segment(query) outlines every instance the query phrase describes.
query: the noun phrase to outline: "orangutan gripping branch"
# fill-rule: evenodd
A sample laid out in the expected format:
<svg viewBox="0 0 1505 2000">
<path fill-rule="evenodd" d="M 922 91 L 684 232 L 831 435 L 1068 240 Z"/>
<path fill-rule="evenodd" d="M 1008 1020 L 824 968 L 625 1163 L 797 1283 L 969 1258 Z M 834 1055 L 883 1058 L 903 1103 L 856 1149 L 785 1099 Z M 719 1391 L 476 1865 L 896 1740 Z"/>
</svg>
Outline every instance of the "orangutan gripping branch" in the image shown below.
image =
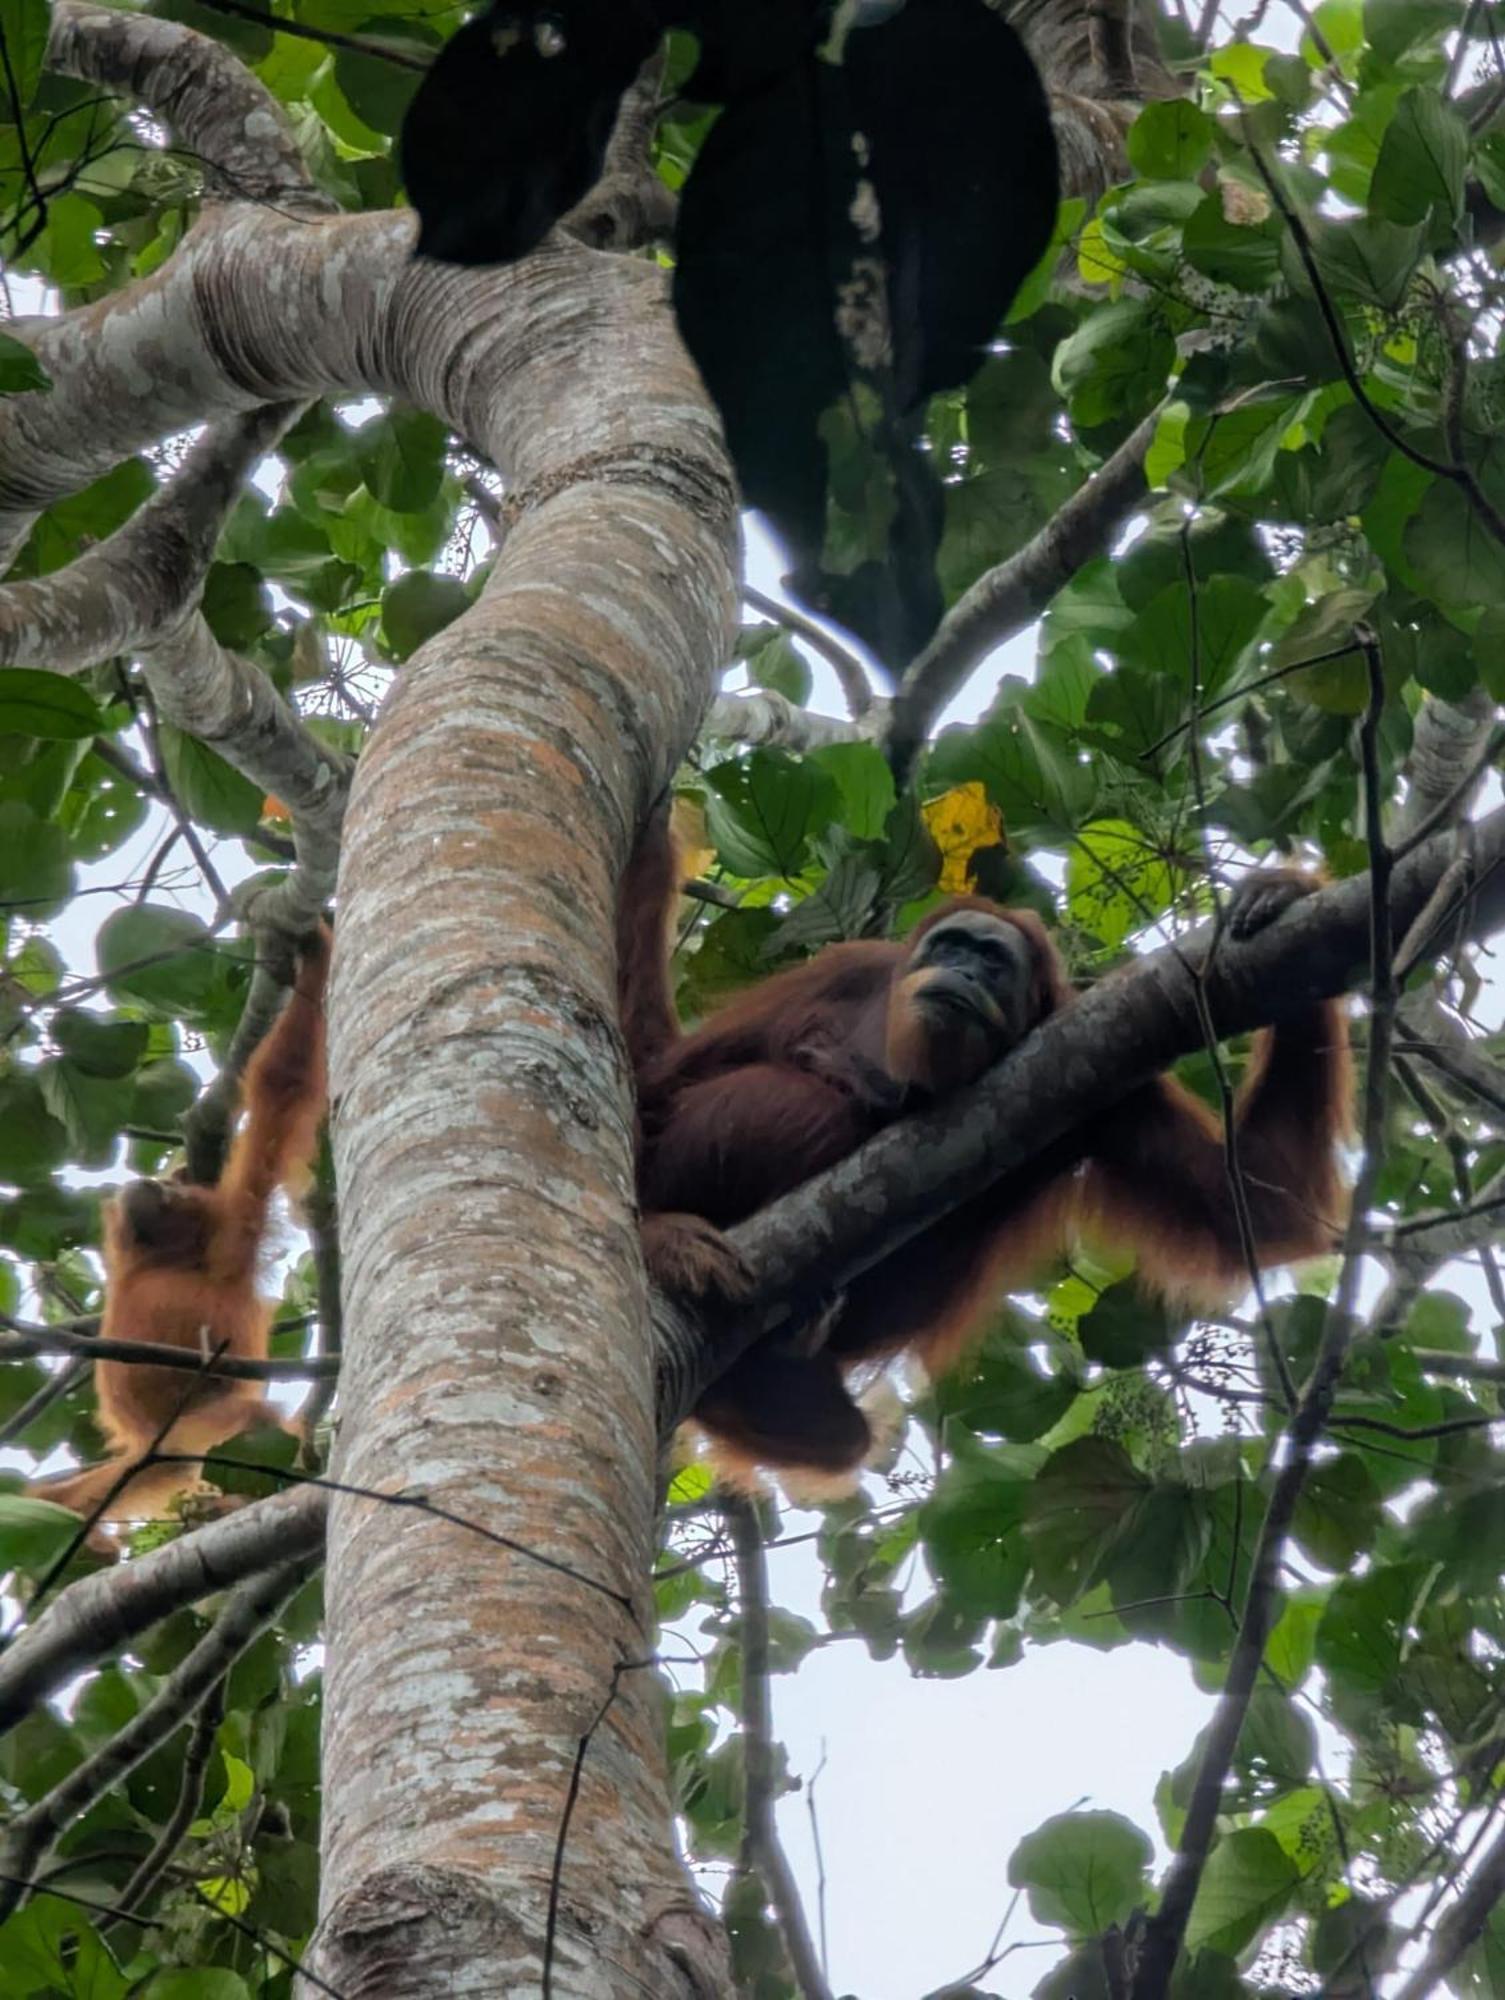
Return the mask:
<svg viewBox="0 0 1505 2000">
<path fill-rule="evenodd" d="M 678 876 L 666 819 L 647 829 L 623 885 L 618 938 L 623 1023 L 636 1070 L 639 1104 L 639 1186 L 646 1260 L 655 1283 L 684 1295 L 735 1299 L 747 1280 L 724 1231 L 841 1159 L 901 1114 L 969 1083 L 1075 996 L 1041 919 L 970 896 L 947 901 L 901 942 L 842 942 L 739 996 L 691 1033 L 681 1031 L 670 994 L 666 937 Z M 1047 1271 L 1080 1232 L 1134 1250 L 1140 1279 L 1165 1295 L 1190 1299 L 1226 1296 L 1248 1272 L 1219 1121 L 1173 1078 L 1162 1076 L 1134 1090 L 1045 1158 L 1002 1179 L 893 1252 L 850 1285 L 818 1353 L 772 1337 L 755 1345 L 703 1396 L 695 1417 L 738 1460 L 834 1473 L 859 1463 L 872 1442 L 867 1421 L 844 1381 L 851 1366 L 912 1349 L 933 1373 L 955 1360 L 1004 1292 Z M 1262 1034 L 1236 1103 L 1238 1155 L 1257 1260 L 1273 1266 L 1331 1249 L 1346 1210 L 1337 1147 L 1348 1126 L 1352 1075 L 1343 1005 L 1329 1000 Z M 1233 937 L 1250 937 L 1316 884 L 1279 869 L 1252 874 L 1234 894 L 1227 917 Z"/>
<path fill-rule="evenodd" d="M 324 991 L 332 942 L 323 926 L 300 950 L 296 983 L 279 1017 L 248 1063 L 242 1087 L 246 1114 L 218 1183 L 208 1187 L 148 1178 L 131 1183 L 104 1211 L 105 1304 L 100 1333 L 106 1338 L 161 1343 L 210 1358 L 266 1359 L 274 1307 L 257 1292 L 257 1268 L 266 1240 L 270 1201 L 279 1186 L 298 1187 L 312 1163 L 325 1107 Z M 105 1521 L 139 1519 L 159 1512 L 197 1476 L 192 1462 L 150 1463 L 107 1498 L 132 1461 L 152 1453 L 198 1454 L 262 1423 L 281 1421 L 257 1382 L 103 1358 L 95 1364 L 97 1420 L 112 1449 L 104 1461 L 30 1489 L 40 1498 Z"/>
</svg>

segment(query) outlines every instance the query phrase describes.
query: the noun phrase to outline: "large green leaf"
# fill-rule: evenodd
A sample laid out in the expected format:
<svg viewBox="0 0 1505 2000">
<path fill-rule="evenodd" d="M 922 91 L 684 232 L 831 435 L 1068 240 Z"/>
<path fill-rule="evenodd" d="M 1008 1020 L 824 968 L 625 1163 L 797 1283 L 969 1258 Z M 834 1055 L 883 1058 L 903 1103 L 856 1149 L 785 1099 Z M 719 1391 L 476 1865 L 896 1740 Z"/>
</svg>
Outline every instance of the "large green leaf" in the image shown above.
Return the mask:
<svg viewBox="0 0 1505 2000">
<path fill-rule="evenodd" d="M 1149 1898 L 1148 1870 L 1154 1854 L 1150 1839 L 1133 1823 L 1114 1812 L 1094 1811 L 1059 1814 L 1020 1841 L 1010 1858 L 1008 1876 L 1011 1885 L 1025 1889 L 1034 1920 L 1062 1928 L 1075 1936 L 1095 1935 L 1123 1921 Z"/>
</svg>

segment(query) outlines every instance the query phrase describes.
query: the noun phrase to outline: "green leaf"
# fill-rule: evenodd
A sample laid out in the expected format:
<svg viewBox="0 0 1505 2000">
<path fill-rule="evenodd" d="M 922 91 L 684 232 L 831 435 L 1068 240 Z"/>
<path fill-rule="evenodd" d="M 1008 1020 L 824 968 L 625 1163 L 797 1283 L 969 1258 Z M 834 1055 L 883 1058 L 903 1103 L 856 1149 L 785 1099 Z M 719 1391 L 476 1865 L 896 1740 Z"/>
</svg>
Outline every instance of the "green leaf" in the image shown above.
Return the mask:
<svg viewBox="0 0 1505 2000">
<path fill-rule="evenodd" d="M 841 801 L 839 812 L 840 823 L 855 839 L 874 840 L 883 839 L 888 819 L 897 799 L 889 763 L 874 743 L 854 743 L 829 745 L 814 752 L 810 760 L 835 779 Z"/>
<path fill-rule="evenodd" d="M 1293 1527 L 1294 1537 L 1304 1551 L 1325 1569 L 1340 1573 L 1351 1569 L 1360 1557 L 1371 1553 L 1381 1524 L 1383 1509 L 1382 1496 L 1363 1459 L 1355 1452 L 1343 1452 L 1338 1458 L 1318 1464 L 1307 1482 L 1297 1506 Z"/>
<path fill-rule="evenodd" d="M 63 907 L 73 893 L 74 877 L 67 838 L 62 828 L 39 817 L 30 806 L 12 798 L 0 800 L 0 914 L 9 909 L 32 921 L 40 921 Z"/>
<path fill-rule="evenodd" d="M 54 740 L 82 740 L 104 732 L 107 725 L 97 702 L 76 682 L 60 675 L 27 668 L 0 668 L 0 733 Z"/>
<path fill-rule="evenodd" d="M 219 643 L 234 650 L 251 646 L 272 624 L 272 607 L 261 573 L 252 565 L 238 562 L 216 562 L 211 564 L 206 578 L 201 607 L 206 620 Z"/>
<path fill-rule="evenodd" d="M 187 912 L 168 906 L 140 904 L 113 912 L 98 932 L 95 953 L 110 996 L 121 1004 L 137 1004 L 160 1018 L 173 1019 L 181 1012 L 199 1014 L 210 1000 L 220 981 L 220 968 L 214 943 L 204 923 Z"/>
<path fill-rule="evenodd" d="M 192 821 L 221 833 L 244 836 L 254 833 L 263 813 L 263 793 L 204 743 L 164 722 L 158 732 L 165 772 L 175 798 Z"/>
<path fill-rule="evenodd" d="M 1470 141 L 1467 127 L 1457 112 L 1434 89 L 1412 88 L 1401 99 L 1384 135 L 1369 192 L 1369 211 L 1398 225 L 1424 224 L 1435 214 L 1445 225 L 1454 225 L 1462 211 Z"/>
<path fill-rule="evenodd" d="M 1365 39 L 1373 50 L 1387 62 L 1393 62 L 1417 44 L 1435 41 L 1448 31 L 1457 27 L 1461 18 L 1458 0 L 1365 0 L 1363 14 Z"/>
<path fill-rule="evenodd" d="M 796 706 L 803 706 L 809 701 L 812 689 L 812 678 L 809 664 L 786 632 L 777 627 L 754 628 L 755 637 L 739 649 L 750 677 L 756 685 L 782 695 Z"/>
<path fill-rule="evenodd" d="M 1119 1283 L 1101 1293 L 1092 1308 L 1076 1325 L 1084 1356 L 1110 1369 L 1136 1368 L 1155 1355 L 1165 1354 L 1174 1343 L 1178 1324 L 1163 1305 L 1148 1296 L 1134 1283 Z"/>
<path fill-rule="evenodd" d="M 422 70 L 343 46 L 335 51 L 334 74 L 340 90 L 361 121 L 376 134 L 398 134 L 408 105 L 422 77 Z M 400 55 L 427 60 L 440 45 L 440 38 L 421 22 L 378 15 L 353 25 L 353 37 L 366 43 L 389 46 Z"/>
<path fill-rule="evenodd" d="M 1052 376 L 1059 393 L 1069 400 L 1074 420 L 1089 428 L 1117 416 L 1142 414 L 1163 394 L 1175 357 L 1174 342 L 1159 308 L 1145 300 L 1122 300 L 1099 307 L 1057 348 Z"/>
<path fill-rule="evenodd" d="M 19 112 L 31 104 L 41 78 L 51 23 L 47 0 L 3 0 L 3 26 L 6 65 L 5 88 L 0 94 L 0 120 L 13 123 Z"/>
<path fill-rule="evenodd" d="M 1075 1400 L 1080 1386 L 1069 1374 L 1049 1375 L 1042 1372 L 1028 1348 L 1038 1331 L 1015 1309 L 1006 1306 L 982 1339 L 970 1348 L 962 1362 L 943 1376 L 934 1389 L 937 1412 L 944 1424 L 959 1423 L 974 1432 L 991 1433 L 1022 1444 L 1051 1432 Z"/>
<path fill-rule="evenodd" d="M 808 861 L 809 842 L 835 820 L 841 799 L 835 778 L 811 759 L 799 760 L 782 751 L 761 749 L 748 756 L 717 764 L 706 774 L 708 826 L 720 858 L 733 874 L 752 879 L 771 875 L 788 880 L 799 874 Z"/>
<path fill-rule="evenodd" d="M 1426 225 L 1420 222 L 1408 228 L 1380 217 L 1355 217 L 1341 222 L 1308 216 L 1306 227 L 1320 278 L 1331 294 L 1392 312 L 1399 309 L 1425 247 Z M 1304 293 L 1311 288 L 1293 251 L 1284 253 L 1287 273 Z"/>
<path fill-rule="evenodd" d="M 1277 275 L 1280 259 L 1280 229 L 1273 217 L 1257 223 L 1236 223 L 1228 219 L 1219 193 L 1208 194 L 1183 226 L 1183 248 L 1188 263 L 1209 278 L 1251 293 L 1265 293 Z"/>
<path fill-rule="evenodd" d="M 1013 1618 L 1029 1568 L 1029 1557 L 1020 1530 L 1028 1500 L 1030 1478 L 1039 1455 L 1007 1450 L 993 1453 L 973 1447 L 957 1453 L 920 1515 L 920 1534 L 938 1582 L 962 1612 L 975 1617 Z"/>
<path fill-rule="evenodd" d="M 1368 702 L 1368 678 L 1364 657 L 1354 636 L 1355 625 L 1369 616 L 1374 604 L 1373 591 L 1341 586 L 1303 608 L 1272 650 L 1267 671 L 1286 674 L 1291 692 L 1331 714 L 1350 715 L 1361 713 Z M 1293 673 L 1286 671 L 1307 660 L 1321 662 Z M 1322 659 L 1325 654 L 1338 654 L 1336 658 Z"/>
<path fill-rule="evenodd" d="M 214 1967 L 200 1967 L 193 1969 L 159 1971 L 154 1974 L 140 1990 L 141 2000 L 250 2000 L 250 1990 L 240 1975 L 226 1969 Z"/>
<path fill-rule="evenodd" d="M 1096 776 L 1068 735 L 1036 720 L 1025 701 L 1030 691 L 1011 679 L 1003 684 L 993 708 L 975 728 L 946 728 L 930 752 L 926 781 L 937 792 L 979 780 L 1002 814 L 1007 832 L 1016 838 L 1032 833 L 1060 833 L 1088 812 L 1098 786 Z"/>
<path fill-rule="evenodd" d="M 79 1516 L 45 1500 L 14 1493 L 0 1493 L 0 1566 L 19 1569 L 31 1575 L 41 1574 L 62 1555 L 79 1530 Z"/>
<path fill-rule="evenodd" d="M 122 1127 L 128 1119 L 133 1093 L 131 1085 L 123 1079 L 100 1078 L 65 1058 L 41 1064 L 38 1073 L 43 1099 L 49 1111 L 65 1127 L 78 1164 L 95 1168 L 109 1165 Z"/>
<path fill-rule="evenodd" d="M 1129 159 L 1139 173 L 1146 178 L 1186 181 L 1194 179 L 1211 153 L 1217 130 L 1214 120 L 1184 97 L 1152 102 L 1140 111 L 1128 133 L 1126 143 Z"/>
<path fill-rule="evenodd" d="M 1110 949 L 1122 945 L 1130 935 L 1159 918 L 1171 906 L 1177 879 L 1169 864 L 1144 832 L 1122 820 L 1098 820 L 1082 826 L 1071 848 L 1065 870 L 1070 918 Z"/>
<path fill-rule="evenodd" d="M 1426 594 L 1442 605 L 1505 607 L 1505 550 L 1479 517 L 1466 494 L 1454 482 L 1438 479 L 1429 485 L 1404 532 L 1404 552 Z"/>
<path fill-rule="evenodd" d="M 386 642 L 395 658 L 405 661 L 427 640 L 446 627 L 470 607 L 470 597 L 458 579 L 414 568 L 390 584 L 382 593 L 382 627 Z"/>
<path fill-rule="evenodd" d="M 1135 1512 L 1151 1488 L 1119 1445 L 1105 1438 L 1087 1437 L 1068 1444 L 1050 1458 L 1033 1484 L 1024 1532 L 1041 1587 L 1059 1603 L 1066 1605 L 1096 1583 L 1114 1549 L 1132 1526 Z"/>
<path fill-rule="evenodd" d="M 1112 1924 L 1120 1924 L 1149 1900 L 1148 1870 L 1154 1855 L 1151 1841 L 1135 1824 L 1115 1812 L 1097 1811 L 1058 1814 L 1020 1841 L 1009 1860 L 1008 1877 L 1011 1886 L 1026 1889 L 1032 1917 L 1080 1937 L 1100 1934 Z"/>
<path fill-rule="evenodd" d="M 64 1007 L 53 1016 L 51 1033 L 56 1045 L 82 1072 L 102 1078 L 120 1078 L 132 1074 L 145 1055 L 151 1032 L 145 1023 L 123 1017 L 92 1013 L 80 1008 Z"/>
<path fill-rule="evenodd" d="M 385 507 L 399 513 L 419 513 L 437 500 L 443 480 L 449 431 L 441 422 L 420 410 L 398 408 L 372 419 L 355 434 L 354 444 L 362 478 L 371 495 Z"/>
<path fill-rule="evenodd" d="M 1272 1834 L 1258 1826 L 1226 1832 L 1209 1857 L 1187 1927 L 1186 1948 L 1192 1952 L 1207 1947 L 1234 1957 L 1286 1908 L 1300 1880 L 1300 1872 Z"/>
<path fill-rule="evenodd" d="M 0 396 L 50 390 L 52 385 L 50 378 L 29 348 L 9 334 L 0 333 Z M 42 9 L 45 18 L 45 0 L 42 0 Z M 34 4 L 34 0 L 27 0 L 27 5 Z"/>
<path fill-rule="evenodd" d="M 122 2000 L 133 1985 L 116 1965 L 106 1946 L 79 1911 L 60 1898 L 37 1896 L 0 1926 L 0 1963 L 6 1996 L 35 1996 L 37 2000 Z M 63 1773 L 55 1769 L 50 1776 L 58 1779 Z M 70 1516 L 76 1531 L 78 1518 Z"/>
</svg>

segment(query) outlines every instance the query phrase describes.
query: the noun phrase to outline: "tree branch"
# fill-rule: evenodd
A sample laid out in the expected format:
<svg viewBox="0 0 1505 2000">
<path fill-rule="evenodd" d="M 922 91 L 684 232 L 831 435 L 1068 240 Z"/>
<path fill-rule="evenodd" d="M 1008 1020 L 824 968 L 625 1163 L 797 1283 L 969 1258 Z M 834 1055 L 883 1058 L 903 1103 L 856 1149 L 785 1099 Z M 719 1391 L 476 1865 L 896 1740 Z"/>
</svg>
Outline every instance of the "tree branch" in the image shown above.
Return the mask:
<svg viewBox="0 0 1505 2000">
<path fill-rule="evenodd" d="M 947 613 L 934 637 L 906 672 L 890 709 L 886 749 L 897 778 L 902 781 L 938 715 L 988 653 L 1026 628 L 1091 557 L 1099 553 L 1145 495 L 1144 461 L 1162 414 L 1157 407 L 1020 551 L 976 580 Z"/>
<path fill-rule="evenodd" d="M 0 1840 L 0 1921 L 16 1907 L 37 1868 L 63 1832 L 177 1731 L 310 1573 L 316 1557 L 305 1553 L 241 1585 L 230 1597 L 211 1628 L 167 1678 L 151 1699 L 101 1746 L 44 1795 L 11 1819 Z"/>
<path fill-rule="evenodd" d="M 322 214 L 334 210 L 334 202 L 315 187 L 281 104 L 233 53 L 206 35 L 168 20 L 74 0 L 54 0 L 46 64 L 60 73 L 128 95 L 161 118 L 177 142 L 219 177 L 219 194 Z"/>
<path fill-rule="evenodd" d="M 64 1681 L 130 1641 L 173 1612 L 281 1563 L 313 1555 L 322 1547 L 329 1497 L 321 1488 L 305 1485 L 255 1502 L 128 1563 L 84 1577 L 66 1589 L 0 1653 L 0 1734 L 5 1733 Z"/>
<path fill-rule="evenodd" d="M 1427 1957 L 1396 1994 L 1396 2000 L 1428 2000 L 1480 1935 L 1505 1891 L 1505 1832 L 1493 1841 L 1451 1907 L 1438 1922 Z"/>
<path fill-rule="evenodd" d="M 561 221 L 561 227 L 592 248 L 623 252 L 672 239 L 678 208 L 677 198 L 655 170 L 652 159 L 652 145 L 660 109 L 667 48 L 662 47 L 650 57 L 622 99 L 598 183 Z"/>
<path fill-rule="evenodd" d="M 776 1764 L 769 1689 L 768 1577 L 762 1530 L 754 1503 L 738 1498 L 725 1509 L 733 1540 L 739 1587 L 742 1665 L 741 1682 L 741 1717 L 745 1779 L 743 1855 L 738 1869 L 757 1873 L 773 1906 L 793 1976 L 803 2000 L 834 2000 L 811 1935 L 797 1883 L 779 1837 L 775 1814 Z"/>
<path fill-rule="evenodd" d="M 101 1927 L 105 1935 L 119 1923 L 128 1921 L 153 1891 L 202 1808 L 207 1770 L 223 1715 L 226 1680 L 223 1676 L 201 1700 L 184 1753 L 177 1799 L 153 1846 L 131 1873 L 116 1899 L 115 1908 L 120 1914 Z"/>
<path fill-rule="evenodd" d="M 100 1338 L 81 1331 L 60 1327 L 26 1325 L 0 1314 L 0 1324 L 9 1330 L 9 1337 L 0 1337 L 0 1362 L 48 1354 L 64 1354 L 176 1369 L 221 1378 L 266 1381 L 320 1379 L 338 1373 L 338 1356 L 253 1361 L 228 1355 L 206 1358 L 197 1351 L 154 1342 Z"/>
<path fill-rule="evenodd" d="M 300 413 L 298 404 L 271 404 L 215 427 L 194 446 L 176 472 L 117 531 L 61 569 L 39 578 L 16 580 L 0 589 L 0 666 L 41 663 L 57 674 L 79 673 L 114 655 L 134 651 L 181 622 L 197 603 L 225 521 L 252 470 Z"/>
<path fill-rule="evenodd" d="M 819 621 L 793 606 L 787 605 L 744 583 L 741 593 L 744 603 L 804 640 L 830 665 L 837 676 L 851 717 L 859 721 L 873 710 L 876 699 L 873 688 L 859 659 L 822 626 Z"/>
<path fill-rule="evenodd" d="M 863 721 L 846 721 L 802 709 L 774 690 L 758 690 L 751 693 L 719 696 L 708 711 L 700 737 L 749 746 L 779 746 L 802 752 L 833 744 L 874 740 L 876 722 L 881 727 L 881 717 L 872 713 Z"/>
</svg>

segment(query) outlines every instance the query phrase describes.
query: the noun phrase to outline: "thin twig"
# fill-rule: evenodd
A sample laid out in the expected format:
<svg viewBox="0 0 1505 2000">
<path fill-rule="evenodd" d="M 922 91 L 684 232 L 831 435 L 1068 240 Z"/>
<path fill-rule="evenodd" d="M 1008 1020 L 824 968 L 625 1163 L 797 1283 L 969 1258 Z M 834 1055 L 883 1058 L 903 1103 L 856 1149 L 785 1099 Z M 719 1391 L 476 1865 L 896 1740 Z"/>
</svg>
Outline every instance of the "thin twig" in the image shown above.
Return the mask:
<svg viewBox="0 0 1505 2000">
<path fill-rule="evenodd" d="M 122 1923 L 130 1922 L 171 1865 L 178 1848 L 202 1808 L 207 1772 L 224 1712 L 226 1680 L 223 1676 L 202 1698 L 184 1754 L 177 1797 L 172 1811 L 153 1845 L 132 1872 L 117 1897 L 118 1914 L 100 1926 L 103 1935 Z"/>
<path fill-rule="evenodd" d="M 7 1328 L 10 1338 L 0 1338 L 0 1361 L 50 1354 L 63 1354 L 180 1370 L 215 1378 L 264 1381 L 322 1379 L 338 1375 L 339 1355 L 286 1359 L 253 1360 L 222 1353 L 208 1360 L 195 1351 L 162 1343 L 97 1337 L 67 1328 L 22 1323 L 0 1313 L 0 1327 Z"/>
<path fill-rule="evenodd" d="M 738 1498 L 726 1510 L 734 1546 L 739 1588 L 742 1657 L 741 1714 L 745 1782 L 744 1831 L 739 1872 L 757 1874 L 773 1907 L 795 1983 L 804 2000 L 834 2000 L 811 1935 L 798 1887 L 778 1834 L 775 1811 L 776 1768 L 769 1690 L 768 1578 L 761 1526 L 753 1502 Z"/>
<path fill-rule="evenodd" d="M 850 716 L 859 720 L 871 711 L 874 701 L 873 688 L 859 660 L 815 620 L 796 608 L 785 604 L 744 583 L 741 594 L 745 603 L 805 640 L 836 672 Z"/>
<path fill-rule="evenodd" d="M 1420 468 L 1459 486 L 1481 523 L 1498 543 L 1505 546 L 1505 518 L 1483 490 L 1472 469 L 1465 463 L 1440 459 L 1412 444 L 1369 395 L 1349 348 L 1339 315 L 1319 270 L 1309 231 L 1253 139 L 1246 113 L 1242 113 L 1245 140 L 1252 160 L 1272 200 L 1291 233 L 1347 385 L 1365 415 L 1392 447 Z"/>
</svg>

